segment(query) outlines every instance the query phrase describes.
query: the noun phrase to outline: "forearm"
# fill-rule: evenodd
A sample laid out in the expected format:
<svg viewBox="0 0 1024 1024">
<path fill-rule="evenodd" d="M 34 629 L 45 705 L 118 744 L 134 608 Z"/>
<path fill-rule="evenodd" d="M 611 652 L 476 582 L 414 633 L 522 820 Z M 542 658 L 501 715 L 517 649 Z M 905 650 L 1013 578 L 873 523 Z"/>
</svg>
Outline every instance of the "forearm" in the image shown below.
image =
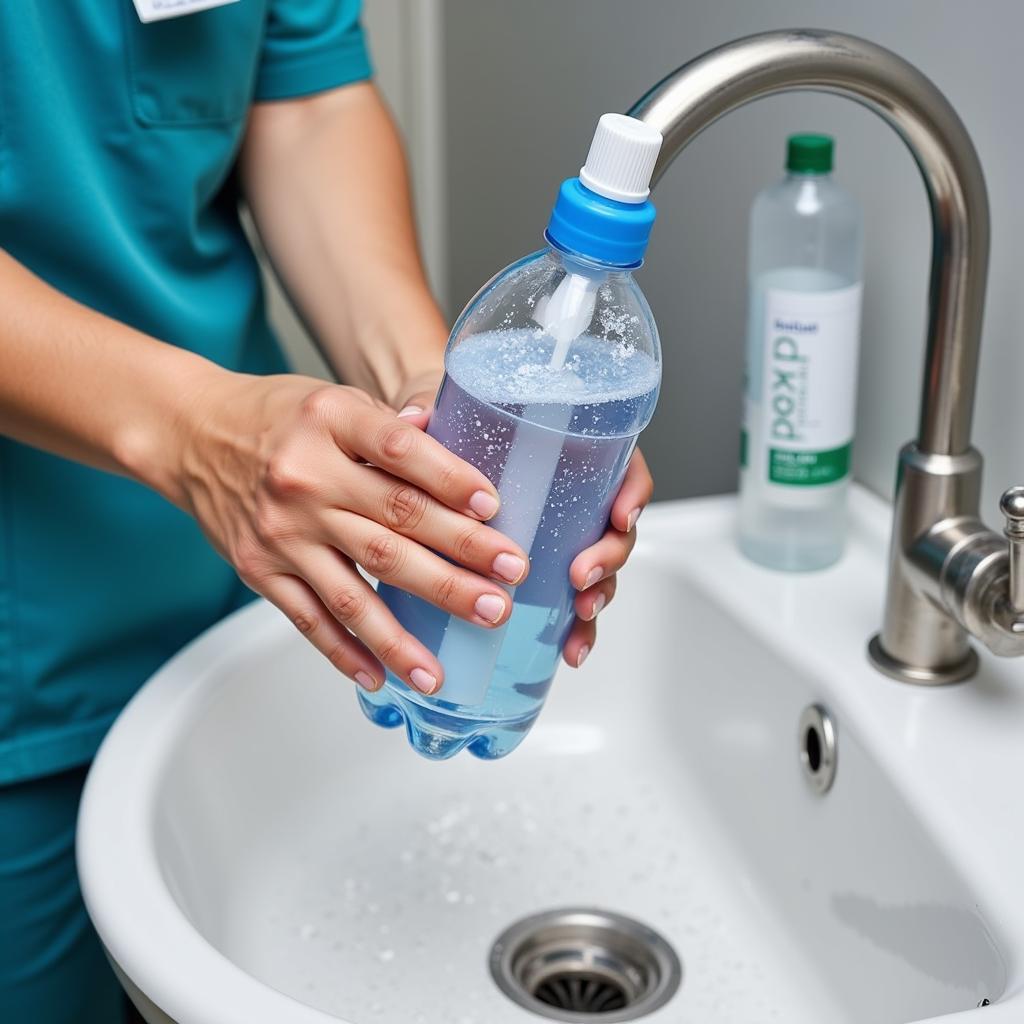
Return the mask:
<svg viewBox="0 0 1024 1024">
<path fill-rule="evenodd" d="M 405 159 L 390 116 L 372 85 L 360 84 L 297 100 L 259 104 L 252 110 L 240 164 L 244 190 L 265 247 L 284 286 L 331 363 L 345 382 L 364 388 L 387 401 L 396 401 L 405 381 L 440 369 L 447 328 L 430 294 L 418 255 Z"/>
<path fill-rule="evenodd" d="M 224 371 L 198 356 L 159 341 L 73 301 L 45 283 L 0 250 L 0 303 L 4 311 L 0 332 L 0 434 L 95 467 L 133 477 L 179 501 L 171 451 L 166 450 L 165 439 L 182 416 L 190 396 Z"/>
</svg>

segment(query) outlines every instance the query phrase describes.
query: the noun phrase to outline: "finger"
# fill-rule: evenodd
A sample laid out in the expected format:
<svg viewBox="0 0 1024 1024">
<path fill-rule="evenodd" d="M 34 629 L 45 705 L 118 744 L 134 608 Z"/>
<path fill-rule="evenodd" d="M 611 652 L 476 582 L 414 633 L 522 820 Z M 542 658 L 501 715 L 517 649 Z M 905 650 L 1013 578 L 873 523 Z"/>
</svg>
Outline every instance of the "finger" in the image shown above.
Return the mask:
<svg viewBox="0 0 1024 1024">
<path fill-rule="evenodd" d="M 642 510 L 649 502 L 653 494 L 653 480 L 641 451 L 637 448 L 633 453 L 611 511 L 610 518 L 611 524 L 622 533 L 629 533 L 633 528 Z"/>
<path fill-rule="evenodd" d="M 336 621 L 310 587 L 297 577 L 277 573 L 262 586 L 263 595 L 283 612 L 310 643 L 326 657 L 334 667 L 368 691 L 376 691 L 383 685 L 384 671 L 381 665 L 358 639 Z"/>
<path fill-rule="evenodd" d="M 518 584 L 525 578 L 529 567 L 528 557 L 525 551 L 496 530 L 449 508 L 415 486 L 373 467 L 362 467 L 358 486 L 350 488 L 345 497 L 345 508 L 447 557 L 482 576 L 510 584 Z M 340 527 L 336 508 L 325 512 L 331 535 L 338 535 Z"/>
<path fill-rule="evenodd" d="M 408 685 L 425 694 L 436 693 L 443 679 L 443 670 L 434 655 L 419 641 L 405 630 L 348 559 L 332 548 L 320 545 L 301 549 L 292 555 L 296 571 L 314 590 L 322 603 L 338 623 L 357 637 L 386 668 Z"/>
<path fill-rule="evenodd" d="M 492 627 L 506 622 L 511 610 L 511 598 L 506 590 L 475 573 L 452 564 L 416 542 L 393 532 L 377 523 L 349 511 L 335 510 L 332 519 L 333 544 L 374 577 L 424 599 L 445 611 L 480 626 Z"/>
<path fill-rule="evenodd" d="M 483 473 L 446 449 L 441 444 L 408 421 L 363 404 L 348 403 L 337 407 L 338 416 L 326 420 L 336 441 L 343 450 L 420 487 L 448 506 L 482 520 L 490 519 L 498 510 L 499 500 L 494 487 Z"/>
<path fill-rule="evenodd" d="M 581 666 L 593 648 L 596 641 L 596 620 L 587 621 L 577 618 L 572 627 L 563 650 L 563 657 L 566 663 L 571 667 L 577 668 Z"/>
<path fill-rule="evenodd" d="M 429 369 L 421 372 L 407 379 L 404 384 L 394 408 L 401 409 L 411 405 L 418 405 L 421 409 L 428 410 L 433 407 L 444 376 L 443 368 L 438 364 Z"/>
<path fill-rule="evenodd" d="M 617 584 L 616 577 L 613 575 L 594 586 L 577 595 L 574 600 L 574 605 L 577 617 L 585 621 L 593 620 L 613 599 Z"/>
<path fill-rule="evenodd" d="M 614 528 L 609 528 L 598 542 L 578 555 L 570 567 L 570 580 L 577 590 L 585 590 L 618 571 L 625 563 L 636 542 L 636 529 L 623 533 Z"/>
<path fill-rule="evenodd" d="M 426 429 L 434 403 L 434 391 L 422 391 L 407 398 L 398 414 L 399 417 L 422 429 Z"/>
</svg>

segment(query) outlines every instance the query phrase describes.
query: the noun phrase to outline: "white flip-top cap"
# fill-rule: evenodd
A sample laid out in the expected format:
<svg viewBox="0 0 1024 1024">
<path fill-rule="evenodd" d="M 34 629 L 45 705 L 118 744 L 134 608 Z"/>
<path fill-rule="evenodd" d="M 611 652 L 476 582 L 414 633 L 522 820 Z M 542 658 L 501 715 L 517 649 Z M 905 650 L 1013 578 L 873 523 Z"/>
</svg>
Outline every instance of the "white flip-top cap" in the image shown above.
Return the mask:
<svg viewBox="0 0 1024 1024">
<path fill-rule="evenodd" d="M 641 203 L 648 197 L 650 181 L 663 139 L 658 130 L 642 121 L 620 113 L 605 113 L 599 120 L 586 162 L 579 175 L 580 182 L 591 191 L 610 199 L 626 203 Z"/>
</svg>

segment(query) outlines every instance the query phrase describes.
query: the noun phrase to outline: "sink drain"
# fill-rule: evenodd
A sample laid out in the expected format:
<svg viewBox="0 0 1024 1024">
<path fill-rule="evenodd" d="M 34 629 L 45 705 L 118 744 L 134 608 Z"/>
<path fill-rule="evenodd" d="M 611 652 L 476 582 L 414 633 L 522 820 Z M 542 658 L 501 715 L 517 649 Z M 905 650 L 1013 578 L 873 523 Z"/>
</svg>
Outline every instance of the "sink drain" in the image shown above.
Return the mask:
<svg viewBox="0 0 1024 1024">
<path fill-rule="evenodd" d="M 537 914 L 513 924 L 495 941 L 490 954 L 491 974 L 502 991 L 517 1004 L 551 1020 L 583 1023 L 592 1021 L 607 1024 L 635 1020 L 661 1007 L 673 996 L 680 983 L 682 971 L 678 956 L 661 936 L 639 922 L 614 913 L 591 909 L 563 909 Z"/>
</svg>

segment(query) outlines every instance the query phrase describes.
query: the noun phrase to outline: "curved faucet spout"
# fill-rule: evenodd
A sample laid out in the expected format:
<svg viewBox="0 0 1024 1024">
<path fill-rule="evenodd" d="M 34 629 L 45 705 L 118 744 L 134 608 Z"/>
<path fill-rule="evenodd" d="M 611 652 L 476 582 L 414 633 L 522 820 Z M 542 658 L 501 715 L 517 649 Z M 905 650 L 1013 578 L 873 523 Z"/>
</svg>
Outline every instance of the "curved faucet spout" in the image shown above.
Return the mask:
<svg viewBox="0 0 1024 1024">
<path fill-rule="evenodd" d="M 791 90 L 818 90 L 848 97 L 877 112 L 904 140 L 921 173 L 929 201 L 933 232 L 926 354 L 917 442 L 903 447 L 898 470 L 885 615 L 882 629 L 869 646 L 870 657 L 878 669 L 903 681 L 926 684 L 948 683 L 968 678 L 979 662 L 967 639 L 973 634 L 997 654 L 1024 654 L 1024 596 L 1018 613 L 1008 589 L 1024 590 L 1019 578 L 1010 580 L 1006 541 L 982 525 L 978 513 L 982 461 L 970 442 L 988 257 L 989 215 L 985 181 L 974 146 L 958 115 L 931 81 L 896 54 L 860 38 L 827 31 L 793 30 L 755 35 L 715 49 L 674 71 L 638 102 L 629 113 L 660 129 L 665 140 L 654 177 L 655 182 L 692 138 L 723 115 L 754 99 Z M 1024 552 L 1024 530 L 1010 538 Z"/>
<path fill-rule="evenodd" d="M 679 152 L 699 133 L 723 115 L 755 99 L 791 90 L 814 90 L 844 95 L 874 110 L 902 136 L 921 172 L 930 204 L 933 234 L 926 360 L 917 446 L 925 453 L 957 455 L 969 448 L 987 269 L 989 222 L 987 194 L 979 159 L 963 123 L 940 91 L 918 70 L 892 52 L 857 37 L 827 31 L 793 30 L 755 35 L 712 50 L 668 75 L 628 112 L 658 128 L 666 139 L 653 177 L 656 182 Z"/>
</svg>

